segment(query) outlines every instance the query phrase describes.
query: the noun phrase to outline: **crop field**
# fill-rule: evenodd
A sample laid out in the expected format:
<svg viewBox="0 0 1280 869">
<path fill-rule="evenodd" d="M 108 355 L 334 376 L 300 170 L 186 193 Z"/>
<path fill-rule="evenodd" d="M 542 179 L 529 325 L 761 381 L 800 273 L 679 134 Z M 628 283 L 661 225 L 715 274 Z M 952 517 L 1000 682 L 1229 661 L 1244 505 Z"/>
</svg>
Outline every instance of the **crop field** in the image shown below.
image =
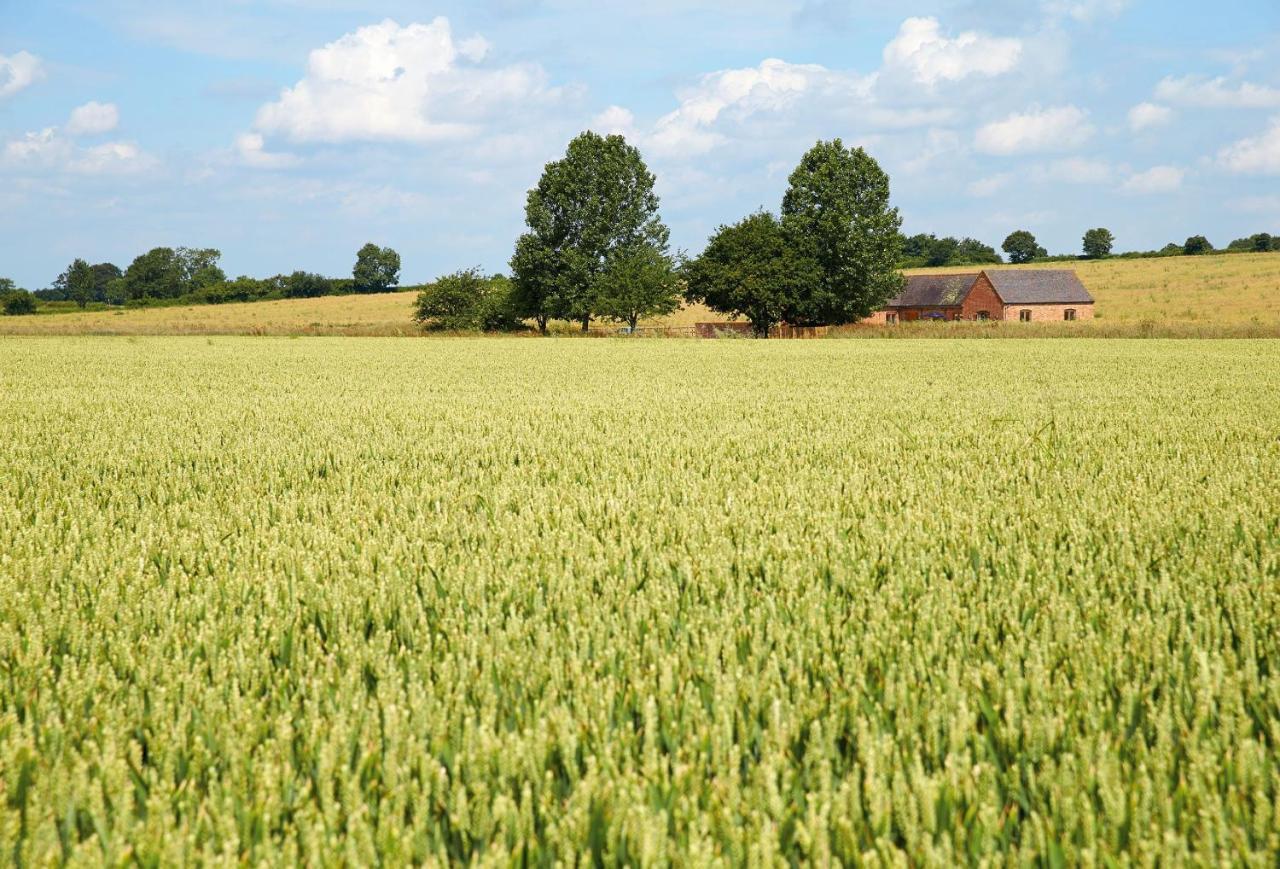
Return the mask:
<svg viewBox="0 0 1280 869">
<path fill-rule="evenodd" d="M 633 865 L 1275 864 L 1280 824 L 1280 343 L 1264 341 L 536 341 L 524 339 L 29 338 L 0 340 L 0 858 L 21 865 L 338 864 Z"/>
<path fill-rule="evenodd" d="M 1030 268 L 1074 268 L 1097 299 L 1099 320 L 1074 330 L 1082 334 L 1142 335 L 1137 326 L 1156 326 L 1162 334 L 1203 336 L 1274 335 L 1280 327 L 1280 254 L 1239 255 L 1054 263 Z M 0 335 L 234 335 L 401 336 L 421 333 L 411 320 L 414 292 L 330 297 L 236 304 L 56 313 L 31 317 L 0 317 Z M 644 326 L 686 327 L 698 322 L 723 321 L 728 317 L 694 304 L 670 316 L 644 321 Z M 937 271 L 976 271 L 972 266 Z M 1031 330 L 1009 328 L 1008 334 L 1023 334 Z M 598 327 L 610 330 L 618 325 L 601 322 Z"/>
</svg>

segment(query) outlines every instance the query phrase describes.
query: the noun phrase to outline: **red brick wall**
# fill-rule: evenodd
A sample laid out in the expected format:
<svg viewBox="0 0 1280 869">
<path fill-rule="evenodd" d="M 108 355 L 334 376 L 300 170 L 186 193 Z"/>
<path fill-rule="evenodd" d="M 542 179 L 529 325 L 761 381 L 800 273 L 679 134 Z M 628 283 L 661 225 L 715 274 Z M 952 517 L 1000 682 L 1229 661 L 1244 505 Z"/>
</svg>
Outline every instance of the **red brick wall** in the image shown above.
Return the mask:
<svg viewBox="0 0 1280 869">
<path fill-rule="evenodd" d="M 1020 322 L 1020 312 L 1024 310 L 1031 311 L 1031 322 L 1064 322 L 1066 310 L 1070 309 L 1076 311 L 1076 321 L 1092 320 L 1094 316 L 1094 305 L 1090 304 L 1038 304 L 1034 305 L 1008 305 L 1004 307 L 1004 319 L 1015 322 Z"/>
<path fill-rule="evenodd" d="M 977 320 L 979 313 L 985 311 L 990 320 L 1000 320 L 1004 318 L 1004 311 L 1005 307 L 985 273 L 980 275 L 962 305 L 962 317 L 966 320 Z"/>
</svg>

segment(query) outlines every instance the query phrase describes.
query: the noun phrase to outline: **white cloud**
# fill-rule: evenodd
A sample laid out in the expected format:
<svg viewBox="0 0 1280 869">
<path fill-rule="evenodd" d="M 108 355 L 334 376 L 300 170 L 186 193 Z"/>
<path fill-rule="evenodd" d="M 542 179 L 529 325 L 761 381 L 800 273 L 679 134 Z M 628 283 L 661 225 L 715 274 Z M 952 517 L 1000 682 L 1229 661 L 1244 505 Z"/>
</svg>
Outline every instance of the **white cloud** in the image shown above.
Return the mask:
<svg viewBox="0 0 1280 869">
<path fill-rule="evenodd" d="M 1019 39 L 993 37 L 973 31 L 966 31 L 953 38 L 945 37 L 936 18 L 908 18 L 902 24 L 897 35 L 883 51 L 886 71 L 902 70 L 917 82 L 930 87 L 945 81 L 956 81 L 973 75 L 994 76 L 1008 72 L 1016 66 L 1022 54 L 1022 43 Z"/>
<path fill-rule="evenodd" d="M 755 115 L 778 112 L 794 108 L 803 101 L 834 98 L 848 103 L 868 100 L 874 78 L 832 71 L 818 65 L 795 65 L 776 59 L 767 59 L 757 67 L 719 71 L 704 76 L 697 85 L 680 93 L 681 103 L 676 110 L 659 119 L 647 144 L 660 154 L 684 156 L 703 154 L 726 142 L 728 137 L 714 127 L 720 122 L 741 122 Z"/>
<path fill-rule="evenodd" d="M 39 58 L 25 51 L 20 51 L 10 56 L 0 55 L 0 98 L 9 97 L 28 87 L 44 75 L 43 64 Z"/>
<path fill-rule="evenodd" d="M 1159 194 L 1175 192 L 1181 188 L 1187 171 L 1176 166 L 1154 166 L 1143 172 L 1133 174 L 1123 183 L 1122 188 L 1125 192 L 1137 194 Z"/>
<path fill-rule="evenodd" d="M 1104 17 L 1111 17 L 1119 15 L 1128 7 L 1130 0 L 1046 0 L 1044 7 L 1046 13 L 1051 17 L 1067 17 L 1080 22 L 1088 22 Z"/>
<path fill-rule="evenodd" d="M 109 142 L 82 149 L 53 126 L 36 132 L 28 132 L 23 137 L 7 142 L 2 152 L 4 165 L 28 170 L 41 169 L 51 172 L 87 175 L 120 174 L 134 174 L 149 170 L 158 165 L 158 161 L 152 156 L 142 151 L 132 142 Z"/>
<path fill-rule="evenodd" d="M 930 169 L 947 158 L 963 153 L 964 149 L 959 134 L 953 130 L 940 128 L 933 128 L 927 131 L 922 147 L 913 155 L 904 160 L 901 165 L 904 171 L 909 174 L 920 174 Z"/>
<path fill-rule="evenodd" d="M 1218 163 L 1233 172 L 1252 174 L 1280 175 L 1280 116 L 1273 119 L 1270 128 L 1258 136 L 1243 139 L 1221 150 L 1218 156 Z"/>
<path fill-rule="evenodd" d="M 153 168 L 156 164 L 155 159 L 141 151 L 136 144 L 129 142 L 109 142 L 82 150 L 66 165 L 69 171 L 79 174 L 91 175 L 120 174 L 136 174 Z"/>
<path fill-rule="evenodd" d="M 1104 160 L 1072 157 L 1052 162 L 1044 170 L 1044 176 L 1051 181 L 1074 184 L 1097 184 L 1109 182 L 1113 175 L 1113 167 Z"/>
<path fill-rule="evenodd" d="M 976 149 L 987 154 L 1003 155 L 1066 150 L 1081 146 L 1090 139 L 1095 129 L 1088 121 L 1088 113 L 1073 105 L 1042 110 L 1034 110 L 1021 114 L 1014 114 L 1003 120 L 987 124 L 978 130 L 975 140 Z"/>
<path fill-rule="evenodd" d="M 119 122 L 119 114 L 117 105 L 110 103 L 89 102 L 73 110 L 67 125 L 67 132 L 72 135 L 95 135 L 105 133 L 115 129 Z"/>
<path fill-rule="evenodd" d="M 626 108 L 614 105 L 609 107 L 593 119 L 590 128 L 604 135 L 621 135 L 629 139 L 636 137 L 635 115 Z"/>
<path fill-rule="evenodd" d="M 28 132 L 22 138 L 10 141 L 5 145 L 4 154 L 6 163 L 28 163 L 49 164 L 65 158 L 70 152 L 70 145 L 59 136 L 56 128 L 49 127 L 37 132 Z"/>
<path fill-rule="evenodd" d="M 975 180 L 968 185 L 968 191 L 970 195 L 983 198 L 992 196 L 1004 189 L 1015 179 L 1011 173 L 999 173 L 994 175 Z"/>
<path fill-rule="evenodd" d="M 1149 102 L 1144 102 L 1132 107 L 1128 113 L 1128 121 L 1130 128 L 1134 133 L 1168 124 L 1173 119 L 1173 112 L 1169 107 Z"/>
<path fill-rule="evenodd" d="M 284 153 L 270 152 L 266 150 L 264 138 L 261 134 L 253 133 L 243 133 L 236 138 L 234 146 L 235 153 L 243 164 L 253 168 L 274 169 L 285 168 L 295 165 L 298 161 L 295 155 Z"/>
<path fill-rule="evenodd" d="M 392 141 L 429 142 L 475 137 L 496 114 L 559 98 L 561 92 L 548 87 L 544 71 L 536 65 L 517 65 L 490 69 L 479 66 L 488 52 L 488 43 L 478 37 L 455 42 L 448 19 L 441 17 L 428 24 L 414 23 L 403 27 L 391 19 L 359 29 L 309 54 L 306 77 L 259 110 L 254 127 L 260 133 L 279 134 L 298 142 Z"/>
<path fill-rule="evenodd" d="M 1194 76 L 1186 76 L 1181 78 L 1167 77 L 1156 86 L 1156 97 L 1166 102 L 1192 107 L 1207 108 L 1269 108 L 1280 107 L 1280 89 L 1243 81 L 1232 87 L 1225 77 L 1210 79 Z"/>
</svg>

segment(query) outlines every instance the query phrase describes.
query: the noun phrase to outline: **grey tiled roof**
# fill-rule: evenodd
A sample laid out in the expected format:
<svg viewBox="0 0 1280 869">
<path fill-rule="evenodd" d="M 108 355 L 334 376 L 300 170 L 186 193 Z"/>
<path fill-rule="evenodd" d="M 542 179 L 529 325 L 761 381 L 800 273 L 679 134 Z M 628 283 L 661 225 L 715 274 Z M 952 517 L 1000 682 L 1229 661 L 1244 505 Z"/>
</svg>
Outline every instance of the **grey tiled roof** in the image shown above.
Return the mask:
<svg viewBox="0 0 1280 869">
<path fill-rule="evenodd" d="M 985 272 L 1005 304 L 1092 304 L 1094 300 L 1079 279 L 1075 272 L 1070 270 L 1053 270 L 1028 269 L 1024 270 L 993 270 Z"/>
<path fill-rule="evenodd" d="M 909 276 L 901 293 L 887 303 L 886 307 L 935 307 L 960 306 L 979 276 L 979 274 L 966 274 L 920 275 Z"/>
</svg>

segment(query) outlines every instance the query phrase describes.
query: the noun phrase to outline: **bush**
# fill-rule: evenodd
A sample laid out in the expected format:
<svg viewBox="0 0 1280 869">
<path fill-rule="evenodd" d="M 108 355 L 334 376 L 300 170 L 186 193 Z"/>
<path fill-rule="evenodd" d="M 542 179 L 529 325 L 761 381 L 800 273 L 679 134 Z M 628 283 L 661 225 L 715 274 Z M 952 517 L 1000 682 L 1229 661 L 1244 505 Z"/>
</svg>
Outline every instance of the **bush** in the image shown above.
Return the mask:
<svg viewBox="0 0 1280 869">
<path fill-rule="evenodd" d="M 15 290 L 1 297 L 3 313 L 9 316 L 17 316 L 34 314 L 36 310 L 36 299 L 34 295 L 24 290 Z"/>
<path fill-rule="evenodd" d="M 414 319 L 428 329 L 448 331 L 509 331 L 521 329 L 524 325 L 514 313 L 511 297 L 511 282 L 503 276 L 486 276 L 478 269 L 473 268 L 445 276 L 423 288 L 416 301 Z"/>
<path fill-rule="evenodd" d="M 301 271 L 295 271 L 285 281 L 285 295 L 290 298 L 313 298 L 331 294 L 333 288 L 330 280 L 318 274 Z"/>
<path fill-rule="evenodd" d="M 1209 254 L 1215 251 L 1214 247 L 1205 236 L 1201 235 L 1189 237 L 1183 247 L 1183 253 L 1188 256 Z"/>
</svg>

